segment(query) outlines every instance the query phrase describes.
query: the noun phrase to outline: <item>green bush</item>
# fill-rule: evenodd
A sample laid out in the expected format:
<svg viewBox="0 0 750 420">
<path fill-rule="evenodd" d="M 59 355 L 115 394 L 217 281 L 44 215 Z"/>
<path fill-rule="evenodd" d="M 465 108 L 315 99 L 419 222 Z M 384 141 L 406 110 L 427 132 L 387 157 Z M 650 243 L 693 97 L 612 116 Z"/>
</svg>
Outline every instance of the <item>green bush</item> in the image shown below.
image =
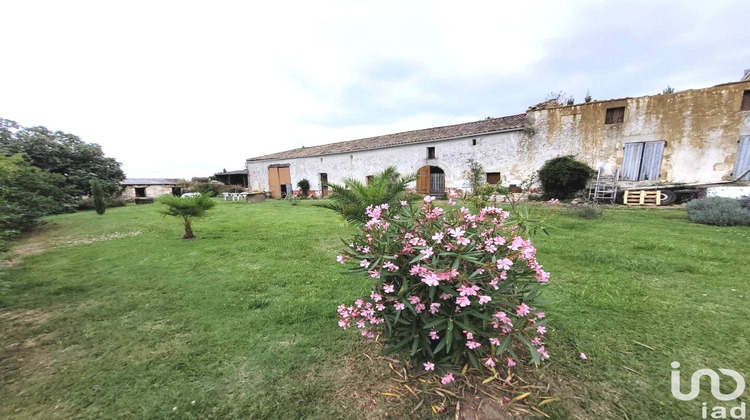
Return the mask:
<svg viewBox="0 0 750 420">
<path fill-rule="evenodd" d="M 365 213 L 368 206 L 375 206 L 383 204 L 394 206 L 398 205 L 400 201 L 411 201 L 417 198 L 417 195 L 405 191 L 407 185 L 416 179 L 415 175 L 401 176 L 396 170 L 393 166 L 374 176 L 368 186 L 354 179 L 345 179 L 343 185 L 333 184 L 325 184 L 334 192 L 330 195 L 330 200 L 316 205 L 318 206 L 336 211 L 344 217 L 350 224 L 365 224 L 369 219 Z"/>
<path fill-rule="evenodd" d="M 588 165 L 582 162 L 575 160 L 573 156 L 564 156 L 547 160 L 538 173 L 539 179 L 541 183 L 545 199 L 553 199 L 551 198 L 564 199 L 573 198 L 577 192 L 583 190 L 594 172 Z"/>
<path fill-rule="evenodd" d="M 218 196 L 226 192 L 240 192 L 244 191 L 244 188 L 234 185 L 227 185 L 217 182 L 202 182 L 198 183 L 190 183 L 185 186 L 186 192 L 195 192 L 212 197 Z"/>
<path fill-rule="evenodd" d="M 568 214 L 589 220 L 599 218 L 603 216 L 603 210 L 598 204 L 586 202 L 584 203 L 572 204 L 568 204 L 567 209 Z"/>
<path fill-rule="evenodd" d="M 5 248 L 5 241 L 19 233 L 28 231 L 37 226 L 41 217 L 50 214 L 64 212 L 67 208 L 63 202 L 64 194 L 61 187 L 64 183 L 64 177 L 44 171 L 29 164 L 19 155 L 7 156 L 0 153 L 0 249 Z"/>
<path fill-rule="evenodd" d="M 90 182 L 91 189 L 94 207 L 95 210 L 98 215 L 104 215 L 106 208 L 103 190 L 100 182 L 96 179 L 92 179 Z"/>
<path fill-rule="evenodd" d="M 743 207 L 740 200 L 722 197 L 708 197 L 690 201 L 686 206 L 687 214 L 690 221 L 703 224 L 722 226 L 750 225 L 750 208 Z"/>
<path fill-rule="evenodd" d="M 306 179 L 302 179 L 297 183 L 297 187 L 301 190 L 301 197 L 303 198 L 307 198 L 309 194 L 310 190 L 310 184 L 308 180 Z"/>
<path fill-rule="evenodd" d="M 433 197 L 427 196 L 421 206 L 411 204 L 370 206 L 366 211 L 370 220 L 358 230 L 345 252 L 337 257 L 339 263 L 349 265 L 351 272 L 366 276 L 372 283 L 370 295 L 338 308 L 339 327 L 358 329 L 361 335 L 373 339 L 377 337 L 386 344 L 388 353 L 397 353 L 410 362 L 417 372 L 438 373 L 443 386 L 454 380 L 454 374 L 466 371 L 466 365 L 492 373 L 520 363 L 538 363 L 549 356 L 545 348 L 546 317 L 531 306 L 549 277 L 535 258 L 536 250 L 528 239 L 521 237 L 514 223 L 506 223 L 508 212 L 492 207 L 484 208 L 475 216 L 469 210 L 450 206 L 443 209 L 432 204 Z"/>
</svg>

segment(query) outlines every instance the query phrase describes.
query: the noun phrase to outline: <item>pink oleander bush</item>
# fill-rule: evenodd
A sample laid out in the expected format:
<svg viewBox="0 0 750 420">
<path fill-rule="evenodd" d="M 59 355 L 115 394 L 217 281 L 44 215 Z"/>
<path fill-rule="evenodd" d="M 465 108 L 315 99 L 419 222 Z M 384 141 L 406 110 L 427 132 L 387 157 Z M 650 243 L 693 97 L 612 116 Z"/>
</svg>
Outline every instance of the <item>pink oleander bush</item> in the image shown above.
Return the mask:
<svg viewBox="0 0 750 420">
<path fill-rule="evenodd" d="M 351 272 L 366 274 L 373 282 L 371 296 L 356 300 L 352 306 L 340 305 L 338 311 L 340 328 L 358 328 L 364 337 L 386 342 L 388 354 L 399 353 L 420 369 L 440 373 L 443 385 L 450 382 L 466 363 L 477 369 L 494 369 L 498 365 L 510 366 L 549 358 L 544 342 L 546 316 L 531 305 L 541 289 L 550 278 L 535 258 L 536 250 L 529 240 L 520 236 L 518 227 L 506 222 L 509 212 L 490 206 L 475 214 L 451 201 L 447 210 L 432 205 L 434 198 L 427 196 L 420 207 L 404 202 L 394 208 L 386 204 L 367 208 L 368 222 L 360 229 L 338 261 L 351 267 Z"/>
</svg>

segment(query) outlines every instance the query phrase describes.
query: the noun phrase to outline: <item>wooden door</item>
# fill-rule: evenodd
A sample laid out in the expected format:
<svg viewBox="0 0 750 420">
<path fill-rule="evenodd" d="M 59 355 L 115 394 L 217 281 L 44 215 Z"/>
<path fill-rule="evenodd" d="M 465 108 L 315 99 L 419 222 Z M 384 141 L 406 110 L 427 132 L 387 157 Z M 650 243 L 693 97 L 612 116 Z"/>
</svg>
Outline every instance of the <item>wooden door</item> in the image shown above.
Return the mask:
<svg viewBox="0 0 750 420">
<path fill-rule="evenodd" d="M 269 167 L 268 170 L 269 189 L 270 189 L 272 199 L 273 198 L 281 198 L 281 192 L 279 176 L 279 168 L 275 167 Z"/>
<path fill-rule="evenodd" d="M 430 183 L 431 179 L 430 174 L 430 166 L 423 166 L 418 170 L 417 174 L 416 189 L 418 194 L 422 194 L 427 195 L 430 191 Z"/>
</svg>

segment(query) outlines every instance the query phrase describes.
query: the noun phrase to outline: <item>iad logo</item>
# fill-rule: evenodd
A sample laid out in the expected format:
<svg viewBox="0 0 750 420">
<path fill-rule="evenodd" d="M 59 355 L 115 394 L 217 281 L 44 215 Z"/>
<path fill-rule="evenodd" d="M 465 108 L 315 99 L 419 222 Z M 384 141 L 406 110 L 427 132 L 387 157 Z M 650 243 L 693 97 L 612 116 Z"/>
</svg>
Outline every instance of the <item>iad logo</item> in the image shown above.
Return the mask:
<svg viewBox="0 0 750 420">
<path fill-rule="evenodd" d="M 745 382 L 743 377 L 738 372 L 728 369 L 718 369 L 721 374 L 731 377 L 736 382 L 736 387 L 734 391 L 728 394 L 721 393 L 720 386 L 721 379 L 718 373 L 710 369 L 699 369 L 692 374 L 690 381 L 690 391 L 682 394 L 680 384 L 680 363 L 675 361 L 671 363 L 672 370 L 671 375 L 671 391 L 673 396 L 682 401 L 689 401 L 695 399 L 700 394 L 700 382 L 702 377 L 706 376 L 710 379 L 711 393 L 716 400 L 723 401 L 729 401 L 734 400 L 741 396 L 745 389 Z M 727 408 L 722 406 L 716 406 L 711 409 L 711 418 L 718 419 L 726 419 L 728 414 L 734 419 L 746 419 L 746 410 L 745 403 L 742 403 L 738 406 L 732 407 L 727 414 Z M 707 403 L 703 402 L 702 414 L 702 418 L 707 419 L 709 414 Z"/>
</svg>

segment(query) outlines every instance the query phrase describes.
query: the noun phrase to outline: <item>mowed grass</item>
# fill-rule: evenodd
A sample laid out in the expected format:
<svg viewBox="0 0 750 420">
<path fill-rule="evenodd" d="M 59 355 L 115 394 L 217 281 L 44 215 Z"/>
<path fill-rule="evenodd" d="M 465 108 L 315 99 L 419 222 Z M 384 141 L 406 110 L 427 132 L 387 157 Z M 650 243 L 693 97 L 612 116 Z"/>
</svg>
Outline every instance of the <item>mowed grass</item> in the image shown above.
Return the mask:
<svg viewBox="0 0 750 420">
<path fill-rule="evenodd" d="M 304 202 L 296 207 L 284 202 L 221 203 L 212 216 L 193 224 L 198 239 L 184 242 L 179 220 L 159 216 L 156 205 L 109 209 L 103 217 L 90 212 L 52 217 L 41 233 L 26 242 L 47 251 L 27 256 L 19 265 L 3 269 L 12 289 L 0 298 L 3 352 L 0 361 L 0 418 L 359 418 L 408 413 L 408 407 L 390 406 L 381 398 L 350 399 L 348 395 L 374 393 L 352 364 L 368 364 L 355 333 L 337 329 L 335 307 L 368 294 L 368 279 L 343 275 L 334 258 L 353 229 L 341 223 L 337 215 Z M 554 276 L 544 295 L 546 311 L 551 318 L 550 347 L 553 360 L 544 367 L 542 381 L 552 382 L 552 393 L 563 401 L 545 406 L 552 418 L 698 418 L 701 401 L 712 401 L 707 386 L 700 400 L 679 403 L 669 392 L 670 361 L 680 361 L 685 379 L 697 368 L 730 368 L 750 376 L 747 333 L 750 329 L 748 252 L 750 248 L 750 228 L 714 228 L 686 222 L 684 210 L 622 210 L 609 210 L 602 219 L 584 220 L 558 213 L 548 221 L 559 229 L 534 237 L 539 259 Z M 577 358 L 581 350 L 591 358 L 584 363 Z M 377 411 L 362 403 L 377 400 Z M 731 380 L 723 383 L 724 392 L 732 391 Z"/>
</svg>

